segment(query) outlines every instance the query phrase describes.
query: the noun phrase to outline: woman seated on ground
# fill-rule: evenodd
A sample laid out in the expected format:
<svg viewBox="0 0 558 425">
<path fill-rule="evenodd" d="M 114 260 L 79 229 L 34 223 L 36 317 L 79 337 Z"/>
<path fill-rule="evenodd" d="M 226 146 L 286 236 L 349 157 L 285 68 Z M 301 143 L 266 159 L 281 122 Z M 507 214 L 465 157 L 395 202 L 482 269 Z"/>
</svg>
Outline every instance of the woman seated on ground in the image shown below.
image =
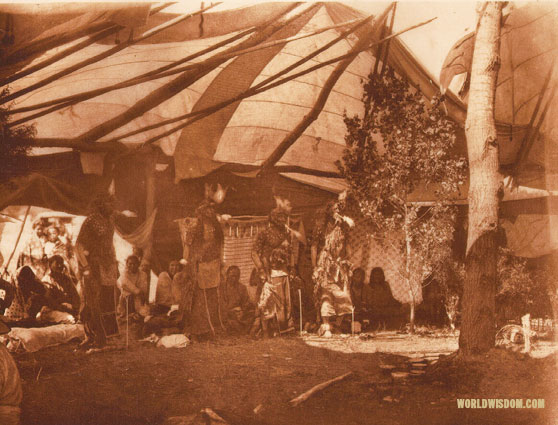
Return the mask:
<svg viewBox="0 0 558 425">
<path fill-rule="evenodd" d="M 255 307 L 251 304 L 246 287 L 240 283 L 240 270 L 238 266 L 232 266 L 227 269 L 224 286 L 223 284 L 221 288 L 226 318 L 227 327 L 230 332 L 237 334 L 243 334 L 247 333 L 255 318 Z"/>
<path fill-rule="evenodd" d="M 379 267 L 376 267 L 371 270 L 369 285 L 365 285 L 363 289 L 363 299 L 369 310 L 369 318 L 373 327 L 398 328 L 402 324 L 403 318 L 403 313 L 401 304 L 393 297 L 389 284 L 386 280 L 383 269 Z"/>
<path fill-rule="evenodd" d="M 179 311 L 183 296 L 189 282 L 187 278 L 187 274 L 180 274 L 182 267 L 179 261 L 174 260 L 169 263 L 169 267 L 168 271 L 162 272 L 159 276 L 157 283 L 156 296 L 155 305 L 150 305 L 150 317 L 146 318 L 143 329 L 143 335 L 146 336 L 153 334 L 174 333 L 179 333 L 183 325 L 183 310 Z"/>
<path fill-rule="evenodd" d="M 369 317 L 370 309 L 364 297 L 365 291 L 365 271 L 359 267 L 354 270 L 352 275 L 350 289 L 351 297 L 354 308 L 354 316 L 356 321 L 360 322 L 363 326 L 368 323 L 370 319 Z"/>
<path fill-rule="evenodd" d="M 169 262 L 168 271 L 163 271 L 159 276 L 157 282 L 155 304 L 156 304 L 155 313 L 160 314 L 165 314 L 170 310 L 173 304 L 175 304 L 172 289 L 174 276 L 180 271 L 181 267 L 179 261 L 175 260 Z"/>
<path fill-rule="evenodd" d="M 139 269 L 140 263 L 139 259 L 135 255 L 130 255 L 126 260 L 126 268 L 124 272 L 119 278 L 117 282 L 117 286 L 120 290 L 120 296 L 118 306 L 118 312 L 120 317 L 124 317 L 126 314 L 135 313 L 141 314 L 142 307 L 146 304 L 148 297 L 148 287 L 147 276 Z"/>
<path fill-rule="evenodd" d="M 43 279 L 43 283 L 47 290 L 46 295 L 49 305 L 51 309 L 72 314 L 75 318 L 79 312 L 80 306 L 80 298 L 75 285 L 65 266 L 63 257 L 54 254 L 49 260 L 49 271 Z"/>
</svg>

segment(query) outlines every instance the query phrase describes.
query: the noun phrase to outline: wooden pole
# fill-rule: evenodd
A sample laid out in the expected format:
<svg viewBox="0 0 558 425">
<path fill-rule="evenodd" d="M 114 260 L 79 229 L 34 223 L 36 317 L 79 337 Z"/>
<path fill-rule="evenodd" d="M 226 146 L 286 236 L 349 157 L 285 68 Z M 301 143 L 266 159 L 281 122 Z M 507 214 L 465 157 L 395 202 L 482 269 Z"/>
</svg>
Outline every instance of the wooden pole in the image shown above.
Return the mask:
<svg viewBox="0 0 558 425">
<path fill-rule="evenodd" d="M 24 228 L 31 208 L 30 204 L 29 206 L 27 206 L 26 212 L 23 220 L 13 249 L 7 261 L 1 276 L 3 276 L 8 268 L 9 265 L 14 255 L 18 245 Z"/>
<path fill-rule="evenodd" d="M 386 42 L 386 43 L 384 47 L 384 51 L 383 55 L 382 64 L 381 74 L 383 75 L 387 67 L 387 64 L 391 39 Z M 392 34 L 393 30 L 395 14 L 396 13 L 397 3 L 395 3 L 392 12 L 390 24 L 388 34 Z"/>
<path fill-rule="evenodd" d="M 321 112 L 333 88 L 342 74 L 353 61 L 363 48 L 367 47 L 377 34 L 379 26 L 384 24 L 387 15 L 393 7 L 393 2 L 383 12 L 375 23 L 369 35 L 360 39 L 351 50 L 349 56 L 337 64 L 335 68 L 324 85 L 314 105 L 310 111 L 300 122 L 280 143 L 262 164 L 262 170 L 269 168 L 277 163 L 286 152 L 303 133 L 317 118 Z"/>
<path fill-rule="evenodd" d="M 180 64 L 194 59 L 226 45 L 241 38 L 255 30 L 252 28 L 200 51 L 172 63 L 117 84 L 72 95 L 41 103 L 20 108 L 15 108 L 8 111 L 12 115 L 18 113 L 27 112 L 51 106 L 51 108 L 24 117 L 18 120 L 10 122 L 9 127 L 19 125 L 29 120 L 37 118 L 95 97 L 99 96 L 108 92 L 125 88 L 164 77 L 166 75 L 159 75 L 159 73 L 166 71 Z"/>
<path fill-rule="evenodd" d="M 145 186 L 146 196 L 145 219 L 149 218 L 156 208 L 156 183 L 155 172 L 157 152 L 153 150 L 147 155 L 147 159 L 145 167 Z M 153 267 L 152 261 L 153 259 L 153 231 L 147 247 L 145 247 L 144 257 L 149 267 L 147 274 L 148 280 L 148 294 L 150 293 L 153 282 L 151 282 L 151 271 Z"/>
<path fill-rule="evenodd" d="M 0 99 L 0 105 L 8 102 L 57 80 L 89 65 L 95 63 L 120 51 L 130 46 L 140 42 L 169 28 L 183 21 L 199 14 L 216 6 L 221 3 L 215 3 L 205 8 L 195 12 L 183 15 L 162 24 L 148 31 L 138 38 L 129 40 L 109 49 L 104 52 L 87 59 L 79 62 L 40 81 Z"/>
<path fill-rule="evenodd" d="M 199 69 L 194 72 L 186 72 L 168 83 L 155 90 L 133 105 L 128 110 L 82 134 L 76 139 L 85 142 L 92 142 L 99 139 L 136 118 L 180 92 L 207 74 L 226 61 L 220 57 L 206 59 L 201 65 Z M 256 32 L 246 40 L 240 43 L 240 46 L 229 49 L 234 50 L 246 48 L 257 44 L 268 38 L 277 31 L 312 10 L 317 5 L 312 5 L 309 7 L 305 5 L 306 9 L 298 13 L 291 17 L 284 17 L 278 20 L 275 18 L 263 26 L 261 31 Z M 283 13 L 286 14 L 299 5 L 295 3 Z"/>
<path fill-rule="evenodd" d="M 169 124 L 208 112 L 216 111 L 225 107 L 234 102 L 250 96 L 257 93 L 258 89 L 305 63 L 346 37 L 346 36 L 355 31 L 370 20 L 372 15 L 357 24 L 353 27 L 341 34 L 333 40 L 320 48 L 279 72 L 271 76 L 237 96 L 233 98 L 207 108 L 194 112 L 186 114 L 151 125 L 139 129 L 125 134 L 109 140 L 111 141 L 120 140 L 133 135 Z"/>
<path fill-rule="evenodd" d="M 55 107 L 39 113 L 25 117 L 10 124 L 10 126 L 18 125 L 24 122 L 47 114 L 74 104 L 103 94 L 112 91 L 143 83 L 149 81 L 162 78 L 186 71 L 198 68 L 198 64 L 192 64 L 185 67 L 170 70 L 175 67 L 223 46 L 237 40 L 254 31 L 254 27 L 226 40 L 209 47 L 201 51 L 167 65 L 120 83 L 115 84 L 107 87 L 90 91 L 20 108 L 17 108 L 9 111 L 10 114 L 22 113 L 55 105 Z M 342 27 L 356 23 L 358 23 L 355 28 L 350 30 L 351 33 L 370 19 L 370 17 L 362 20 L 353 20 L 321 28 L 317 30 L 300 35 L 272 41 L 238 51 L 232 51 L 226 54 L 222 54 L 220 58 L 228 59 L 278 45 L 288 43 L 313 36 L 329 30 Z M 306 61 L 320 53 L 310 54 Z M 339 36 L 335 42 L 340 40 Z M 331 44 L 332 43 L 328 43 L 328 48 Z"/>
<path fill-rule="evenodd" d="M 302 308 L 303 310 L 302 300 L 301 289 L 298 289 L 299 301 L 299 314 L 300 330 L 300 334 L 302 337 L 303 329 L 303 315 Z"/>
<path fill-rule="evenodd" d="M 343 380 L 353 374 L 349 372 L 342 375 L 319 384 L 313 387 L 309 390 L 303 393 L 297 397 L 289 401 L 292 407 L 297 406 L 309 398 L 316 393 L 324 389 L 334 383 Z"/>
<path fill-rule="evenodd" d="M 92 35 L 83 41 L 52 56 L 32 66 L 14 74 L 0 81 L 0 85 L 4 86 L 23 77 L 27 76 L 52 64 L 99 41 L 121 30 L 124 27 L 118 26 L 114 26 L 105 30 Z"/>
</svg>

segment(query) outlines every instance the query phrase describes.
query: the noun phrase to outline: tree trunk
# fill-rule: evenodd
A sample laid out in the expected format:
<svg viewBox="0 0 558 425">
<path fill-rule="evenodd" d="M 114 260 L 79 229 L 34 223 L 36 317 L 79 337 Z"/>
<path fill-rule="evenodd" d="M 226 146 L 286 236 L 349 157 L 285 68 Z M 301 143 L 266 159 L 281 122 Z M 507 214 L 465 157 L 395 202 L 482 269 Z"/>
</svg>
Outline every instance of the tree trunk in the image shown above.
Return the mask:
<svg viewBox="0 0 558 425">
<path fill-rule="evenodd" d="M 479 21 L 473 58 L 468 109 L 466 123 L 466 133 L 469 163 L 470 183 L 468 198 L 469 207 L 468 214 L 469 221 L 466 262 L 466 277 L 464 287 L 462 309 L 462 320 L 459 344 L 461 354 L 466 355 L 485 352 L 495 345 L 495 297 L 497 278 L 498 214 L 501 178 L 499 172 L 498 144 L 494 116 L 495 94 L 500 59 L 499 54 L 501 20 L 503 3 L 499 2 L 480 3 Z"/>
</svg>

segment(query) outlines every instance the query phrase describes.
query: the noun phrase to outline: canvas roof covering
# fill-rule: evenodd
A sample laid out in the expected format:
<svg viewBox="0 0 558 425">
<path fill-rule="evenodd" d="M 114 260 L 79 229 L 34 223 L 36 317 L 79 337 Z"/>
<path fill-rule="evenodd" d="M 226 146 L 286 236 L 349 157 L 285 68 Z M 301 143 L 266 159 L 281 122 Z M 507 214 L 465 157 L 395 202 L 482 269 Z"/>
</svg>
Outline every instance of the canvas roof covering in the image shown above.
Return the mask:
<svg viewBox="0 0 558 425">
<path fill-rule="evenodd" d="M 229 106 L 157 142 L 165 154 L 175 157 L 176 180 L 205 176 L 225 163 L 260 165 L 311 108 L 335 65 L 329 65 L 285 84 Z M 204 13 L 203 18 L 195 16 L 152 37 L 14 100 L 12 108 L 19 108 L 82 92 L 85 88 L 92 89 L 106 86 L 146 72 L 212 45 L 244 30 L 281 15 L 293 3 L 266 3 L 240 9 Z M 332 40 L 345 28 L 337 28 L 303 39 L 250 53 L 231 59 L 193 84 L 129 123 L 97 141 L 102 142 L 135 129 L 218 103 L 247 89 Z M 279 161 L 278 165 L 296 165 L 314 170 L 336 172 L 335 162 L 343 155 L 345 130 L 343 114 L 361 114 L 362 80 L 367 77 L 375 61 L 371 51 L 358 55 L 336 84 L 321 114 Z M 40 138 L 72 138 L 114 117 L 171 79 L 167 77 L 108 93 L 57 111 L 34 120 Z M 324 3 L 273 35 L 271 39 L 281 39 L 364 17 L 362 13 L 340 3 Z M 390 45 L 389 63 L 399 72 L 405 75 L 429 97 L 438 90 L 434 79 L 399 40 L 393 39 Z M 75 63 L 104 51 L 113 46 L 116 37 L 112 36 L 75 53 L 43 69 L 10 84 L 12 93 L 43 79 Z M 141 34 L 175 16 L 162 13 L 147 18 L 145 8 L 125 9 L 133 26 L 147 19 L 147 25 L 134 27 L 134 34 Z M 311 66 L 347 52 L 362 33 L 357 32 L 319 55 L 295 71 Z M 336 192 L 344 188 L 343 180 L 289 173 L 290 178 Z M 101 19 L 112 20 L 125 16 L 122 11 L 99 9 L 80 15 L 77 9 L 73 26 Z M 173 126 L 169 125 L 127 138 L 123 141 L 134 146 Z M 463 104 L 451 94 L 447 102 L 449 113 L 457 119 L 464 118 Z M 42 7 L 34 6 L 27 11 L 23 6 L 19 11 L 37 20 L 37 28 L 47 17 Z M 34 59 L 30 66 L 67 48 L 66 44 Z M 49 29 L 49 34 L 69 31 L 67 22 Z M 119 39 L 126 39 L 129 30 L 122 29 Z M 28 113 L 14 114 L 15 120 Z M 26 34 L 28 39 L 42 34 Z M 15 23 L 22 15 L 15 14 Z M 56 10 L 49 14 L 57 18 Z"/>
<path fill-rule="evenodd" d="M 558 69 L 555 65 L 558 58 L 558 4 L 554 2 L 531 2 L 526 5 L 513 9 L 505 16 L 500 45 L 501 66 L 499 71 L 497 84 L 495 118 L 500 124 L 498 128 L 500 144 L 500 163 L 508 167 L 509 171 L 520 177 L 522 184 L 554 190 L 558 189 L 558 129 L 556 123 L 556 117 L 558 113 L 558 98 L 554 95 L 558 81 Z M 443 88 L 452 87 L 460 88 L 458 83 L 463 82 L 470 72 L 475 38 L 473 32 L 460 39 L 450 51 L 443 65 L 440 78 Z M 467 85 L 462 92 L 463 100 L 467 101 Z M 534 129 L 530 134 L 529 128 Z"/>
<path fill-rule="evenodd" d="M 258 166 L 310 109 L 334 65 L 328 66 L 232 105 L 156 142 L 164 153 L 175 158 L 176 180 L 203 177 L 226 163 Z M 181 58 L 269 20 L 274 20 L 291 7 L 293 3 L 265 3 L 243 8 L 216 12 L 209 11 L 181 22 L 143 41 L 14 100 L 12 108 L 24 107 L 120 82 Z M 162 12 L 149 16 L 149 4 L 92 4 L 81 5 L 0 5 L 0 17 L 12 16 L 15 44 L 8 49 L 8 55 L 30 44 L 76 33 L 94 23 L 116 23 L 123 26 L 120 31 L 45 68 L 10 84 L 12 93 L 43 79 L 71 65 L 105 51 L 115 45 L 115 39 L 126 40 L 132 27 L 135 37 L 176 17 Z M 238 94 L 336 37 L 346 27 L 329 30 L 314 36 L 247 54 L 231 59 L 193 84 L 129 123 L 97 141 L 102 142 L 141 127 L 209 106 Z M 357 57 L 336 84 L 321 114 L 279 161 L 279 165 L 295 165 L 314 170 L 336 172 L 334 162 L 340 158 L 344 147 L 344 131 L 343 114 L 361 113 L 362 79 L 367 76 L 375 61 L 372 51 L 366 51 Z M 68 139 L 83 133 L 123 112 L 174 77 L 166 77 L 110 92 L 59 110 L 34 120 L 40 138 Z M 280 39 L 364 17 L 362 13 L 340 3 L 324 3 L 278 32 L 271 39 Z M 396 38 L 391 41 L 388 60 L 397 72 L 404 75 L 429 98 L 439 90 L 436 81 L 400 40 Z M 504 166 L 512 164 L 525 131 L 525 117 L 533 110 L 536 97 L 532 96 L 527 105 L 521 108 L 522 117 L 510 125 L 508 116 L 500 112 L 498 128 L 502 139 L 501 162 Z M 343 180 L 288 172 L 289 178 L 335 192 L 345 188 Z M 364 32 L 356 32 L 298 69 L 310 66 L 346 52 Z M 0 67 L 0 77 L 50 57 L 84 39 L 78 38 L 46 53 L 10 67 Z M 445 102 L 450 118 L 463 125 L 466 117 L 466 105 L 449 91 Z M 519 183 L 543 188 L 548 186 L 541 179 L 540 168 L 526 167 L 521 172 Z M 126 144 L 137 145 L 170 128 L 172 124 L 123 139 Z M 537 165 L 549 156 L 537 145 L 529 155 Z M 442 84 L 446 85 L 459 68 L 446 68 L 442 74 Z M 554 25 L 543 38 L 545 43 L 557 39 Z M 512 25 L 522 7 L 507 18 L 506 25 Z M 455 56 L 459 56 L 468 43 L 457 43 Z M 429 200 L 428 190 L 424 190 L 415 198 Z M 534 84 L 514 84 L 515 92 Z M 543 14 L 542 29 L 553 15 Z M 539 59 L 545 61 L 554 54 L 551 49 Z M 513 59 L 523 66 L 520 53 L 516 53 Z M 222 49 L 195 59 L 199 62 Z M 542 37 L 537 37 L 530 43 L 538 43 Z M 14 120 L 27 114 L 14 114 Z M 531 44 L 525 51 L 534 51 Z M 521 32 L 520 37 L 530 39 Z"/>
</svg>

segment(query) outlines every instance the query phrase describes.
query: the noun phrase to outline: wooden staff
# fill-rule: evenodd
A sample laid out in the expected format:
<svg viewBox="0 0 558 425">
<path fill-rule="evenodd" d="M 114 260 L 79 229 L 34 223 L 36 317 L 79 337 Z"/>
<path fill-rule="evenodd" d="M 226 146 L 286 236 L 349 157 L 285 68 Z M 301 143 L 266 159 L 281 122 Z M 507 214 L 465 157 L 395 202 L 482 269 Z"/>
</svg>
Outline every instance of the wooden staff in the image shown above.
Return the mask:
<svg viewBox="0 0 558 425">
<path fill-rule="evenodd" d="M 301 289 L 298 289 L 299 300 L 299 304 L 300 308 L 299 308 L 300 326 L 300 334 L 302 337 L 303 327 L 303 316 L 302 311 L 303 307 L 302 304 L 302 300 Z"/>
</svg>

